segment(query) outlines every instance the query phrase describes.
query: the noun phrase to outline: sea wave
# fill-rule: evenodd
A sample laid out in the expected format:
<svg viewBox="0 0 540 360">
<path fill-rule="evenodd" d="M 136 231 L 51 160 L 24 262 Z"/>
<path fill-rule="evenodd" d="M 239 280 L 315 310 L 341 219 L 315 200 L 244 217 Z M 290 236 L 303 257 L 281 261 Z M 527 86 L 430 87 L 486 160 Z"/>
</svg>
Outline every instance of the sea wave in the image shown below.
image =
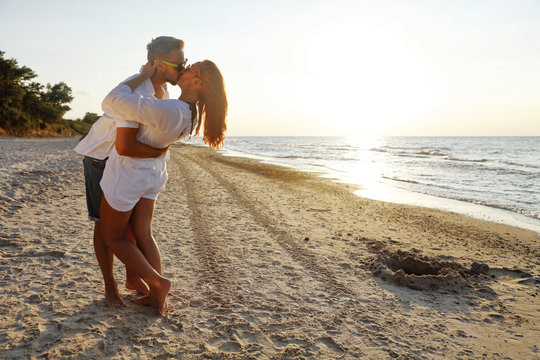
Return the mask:
<svg viewBox="0 0 540 360">
<path fill-rule="evenodd" d="M 462 158 L 453 156 L 451 153 L 437 149 L 424 149 L 412 151 L 395 150 L 391 150 L 383 148 L 373 148 L 369 150 L 375 152 L 387 153 L 394 156 L 406 157 L 419 158 L 425 158 L 430 157 L 443 158 L 447 160 L 453 161 L 466 162 L 486 162 L 489 160 L 485 158 L 476 159 L 472 158 Z"/>
<path fill-rule="evenodd" d="M 450 156 L 450 154 L 446 152 L 441 151 L 437 149 L 429 149 L 425 150 L 421 150 L 416 152 L 417 155 L 421 155 L 440 156 L 446 157 Z"/>
<path fill-rule="evenodd" d="M 478 171 L 493 172 L 494 172 L 499 175 L 514 175 L 527 176 L 538 175 L 529 171 L 517 169 L 513 169 L 498 167 L 482 166 L 478 165 L 474 170 Z"/>
<path fill-rule="evenodd" d="M 478 159 L 460 158 L 449 156 L 446 157 L 447 160 L 464 162 L 468 162 L 479 163 L 477 162 L 483 163 L 488 161 L 488 160 L 484 158 Z"/>
<path fill-rule="evenodd" d="M 466 162 L 488 162 L 489 160 L 485 158 L 469 158 L 453 156 L 448 150 L 434 149 L 425 148 L 421 149 L 416 149 L 413 151 L 406 151 L 402 149 L 373 148 L 371 148 L 370 151 L 383 153 L 387 153 L 391 155 L 403 157 L 424 158 L 430 157 L 443 158 L 447 160 L 453 161 Z"/>
<path fill-rule="evenodd" d="M 475 204 L 509 211 L 523 215 L 527 217 L 535 219 L 540 220 L 540 213 L 529 210 L 525 210 L 512 205 L 497 204 L 485 201 L 474 199 L 457 198 L 457 200 L 470 202 Z"/>
<path fill-rule="evenodd" d="M 515 162 L 507 161 L 499 161 L 502 163 L 513 166 L 525 167 L 529 168 L 540 169 L 540 165 L 528 164 L 519 163 Z"/>
<path fill-rule="evenodd" d="M 419 184 L 419 182 L 412 180 L 402 179 L 394 177 L 388 177 L 383 175 L 382 178 L 394 181 L 402 182 L 406 183 Z"/>
<path fill-rule="evenodd" d="M 419 154 L 415 152 L 410 152 L 393 150 L 377 148 L 373 148 L 369 150 L 375 152 L 386 153 L 395 156 L 406 157 L 419 158 L 423 158 L 426 156 Z"/>
</svg>

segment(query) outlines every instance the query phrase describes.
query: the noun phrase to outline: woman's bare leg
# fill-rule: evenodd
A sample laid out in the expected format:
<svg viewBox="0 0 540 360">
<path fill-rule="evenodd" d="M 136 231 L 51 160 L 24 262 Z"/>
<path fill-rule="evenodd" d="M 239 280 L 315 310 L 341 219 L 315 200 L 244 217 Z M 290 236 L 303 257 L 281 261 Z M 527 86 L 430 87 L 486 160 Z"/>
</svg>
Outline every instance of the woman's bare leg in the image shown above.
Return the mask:
<svg viewBox="0 0 540 360">
<path fill-rule="evenodd" d="M 154 269 L 160 274 L 162 274 L 162 270 L 161 255 L 157 244 L 152 234 L 152 222 L 155 200 L 141 198 L 133 210 L 130 221 L 131 227 L 139 249 L 140 249 Z"/>
<path fill-rule="evenodd" d="M 150 264 L 137 246 L 130 242 L 125 236 L 126 229 L 129 223 L 131 212 L 119 212 L 110 207 L 105 198 L 103 196 L 100 210 L 102 231 L 107 245 L 112 251 L 129 269 L 135 273 L 146 282 L 150 289 L 150 293 L 149 297 L 153 300 L 153 304 L 157 307 L 157 313 L 162 314 L 166 309 L 166 297 L 169 291 L 171 284 L 169 280 L 161 276 Z"/>
<path fill-rule="evenodd" d="M 130 221 L 138 247 L 142 251 L 146 258 L 158 273 L 162 274 L 162 270 L 161 255 L 158 247 L 152 234 L 152 220 L 155 201 L 153 200 L 141 198 L 133 210 Z M 145 296 L 134 301 L 137 303 L 147 305 L 155 305 L 155 300 L 150 296 Z"/>
<path fill-rule="evenodd" d="M 94 248 L 97 260 L 104 279 L 105 287 L 105 297 L 107 306 L 117 306 L 115 307 L 126 306 L 119 295 L 116 282 L 113 273 L 113 254 L 107 246 L 104 239 L 102 229 L 100 222 L 95 222 L 95 225 L 93 239 Z"/>
<path fill-rule="evenodd" d="M 143 295 L 147 295 L 150 293 L 148 288 L 141 278 L 127 267 L 126 268 L 126 278 L 125 287 L 130 290 L 134 290 Z M 128 226 L 125 235 L 128 240 L 136 245 L 136 241 L 130 226 Z M 133 218 L 133 212 L 132 215 Z"/>
</svg>

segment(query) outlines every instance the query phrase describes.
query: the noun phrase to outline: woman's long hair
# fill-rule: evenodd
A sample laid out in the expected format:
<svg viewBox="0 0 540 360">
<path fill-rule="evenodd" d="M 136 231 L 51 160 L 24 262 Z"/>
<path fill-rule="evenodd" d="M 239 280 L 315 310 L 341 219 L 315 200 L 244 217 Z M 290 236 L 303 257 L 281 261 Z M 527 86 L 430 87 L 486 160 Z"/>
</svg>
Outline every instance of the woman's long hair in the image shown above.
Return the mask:
<svg viewBox="0 0 540 360">
<path fill-rule="evenodd" d="M 216 149 L 223 145 L 225 134 L 227 128 L 225 119 L 227 114 L 228 105 L 223 78 L 219 69 L 212 61 L 203 60 L 201 70 L 202 89 L 199 95 L 198 108 L 198 121 L 195 133 L 197 136 L 203 121 L 204 125 L 203 142 Z"/>
</svg>

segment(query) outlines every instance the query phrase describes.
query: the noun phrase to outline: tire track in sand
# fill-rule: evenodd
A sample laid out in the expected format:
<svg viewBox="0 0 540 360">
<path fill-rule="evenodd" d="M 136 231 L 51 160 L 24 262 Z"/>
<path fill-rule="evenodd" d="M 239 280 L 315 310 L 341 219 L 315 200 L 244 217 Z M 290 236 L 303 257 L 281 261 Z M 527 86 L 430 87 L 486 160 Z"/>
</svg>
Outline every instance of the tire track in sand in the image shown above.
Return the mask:
<svg viewBox="0 0 540 360">
<path fill-rule="evenodd" d="M 194 163 L 204 170 L 216 180 L 247 213 L 251 214 L 256 223 L 267 231 L 278 244 L 282 248 L 296 261 L 309 271 L 312 277 L 322 283 L 327 291 L 334 295 L 345 294 L 354 295 L 354 291 L 345 284 L 342 283 L 332 270 L 320 264 L 315 254 L 298 243 L 287 231 L 281 228 L 279 222 L 273 219 L 271 215 L 267 215 L 261 210 L 265 205 L 256 206 L 259 201 L 253 198 L 247 196 L 232 182 L 226 179 L 217 171 L 200 159 L 187 154 L 186 158 Z M 234 172 L 234 169 L 229 170 Z"/>
<path fill-rule="evenodd" d="M 196 254 L 200 263 L 200 280 L 203 297 L 213 305 L 208 308 L 221 314 L 208 318 L 203 325 L 195 325 L 202 332 L 210 329 L 213 335 L 209 342 L 220 348 L 235 343 L 239 349 L 247 348 L 245 344 L 268 344 L 277 352 L 285 351 L 292 346 L 301 348 L 307 355 L 320 351 L 321 346 L 336 354 L 343 354 L 349 347 L 344 337 L 329 335 L 323 337 L 303 335 L 290 338 L 281 335 L 299 328 L 310 329 L 314 327 L 323 332 L 340 327 L 352 309 L 364 309 L 356 294 L 339 280 L 331 268 L 322 266 L 316 255 L 295 242 L 294 238 L 283 229 L 278 220 L 272 220 L 272 215 L 262 209 L 263 205 L 256 198 L 242 193 L 242 186 L 235 187 L 232 181 L 223 179 L 230 170 L 226 169 L 222 176 L 220 170 L 212 168 L 213 163 L 185 153 L 180 157 L 171 159 L 181 172 L 185 185 Z M 220 236 L 221 231 L 235 231 L 235 224 L 229 222 L 240 220 L 245 233 L 231 242 L 229 238 Z M 277 260 L 268 250 L 280 248 L 286 263 Z M 250 256 L 262 256 L 257 262 L 243 261 L 246 253 Z M 300 283 L 310 289 L 309 295 L 298 289 Z M 251 241 L 253 232 L 263 240 L 259 243 Z"/>
<path fill-rule="evenodd" d="M 193 170 L 182 161 L 174 159 L 174 161 L 181 171 L 187 194 L 187 203 L 190 215 L 190 221 L 194 236 L 194 241 L 196 253 L 202 265 L 201 274 L 198 284 L 205 288 L 205 296 L 209 303 L 199 304 L 209 308 L 215 308 L 226 309 L 235 303 L 243 303 L 244 299 L 242 295 L 233 271 L 229 268 L 233 265 L 222 248 L 219 241 L 214 241 L 209 231 L 212 228 L 202 215 L 203 211 L 203 207 L 198 205 L 210 201 L 201 197 L 205 193 L 198 187 L 205 186 L 210 186 L 202 181 L 200 174 L 196 174 Z"/>
</svg>

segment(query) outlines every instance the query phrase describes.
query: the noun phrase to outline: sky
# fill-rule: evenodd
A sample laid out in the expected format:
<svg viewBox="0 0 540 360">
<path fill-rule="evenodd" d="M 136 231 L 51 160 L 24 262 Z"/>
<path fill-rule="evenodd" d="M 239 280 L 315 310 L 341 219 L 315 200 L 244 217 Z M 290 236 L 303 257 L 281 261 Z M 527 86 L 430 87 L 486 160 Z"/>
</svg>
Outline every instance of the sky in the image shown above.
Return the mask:
<svg viewBox="0 0 540 360">
<path fill-rule="evenodd" d="M 229 104 L 227 136 L 499 136 L 540 135 L 540 0 L 400 0 L 356 1 L 336 0 L 157 1 L 120 1 L 0 0 L 0 48 L 6 58 L 13 58 L 34 70 L 42 84 L 64 81 L 72 88 L 74 99 L 66 118 L 81 118 L 87 112 L 101 113 L 101 100 L 114 86 L 136 72 L 146 60 L 146 44 L 162 34 L 185 40 L 185 53 L 190 63 L 205 59 L 213 60 L 221 70 L 225 80 Z M 170 89 L 171 97 L 179 96 L 179 88 Z"/>
</svg>

